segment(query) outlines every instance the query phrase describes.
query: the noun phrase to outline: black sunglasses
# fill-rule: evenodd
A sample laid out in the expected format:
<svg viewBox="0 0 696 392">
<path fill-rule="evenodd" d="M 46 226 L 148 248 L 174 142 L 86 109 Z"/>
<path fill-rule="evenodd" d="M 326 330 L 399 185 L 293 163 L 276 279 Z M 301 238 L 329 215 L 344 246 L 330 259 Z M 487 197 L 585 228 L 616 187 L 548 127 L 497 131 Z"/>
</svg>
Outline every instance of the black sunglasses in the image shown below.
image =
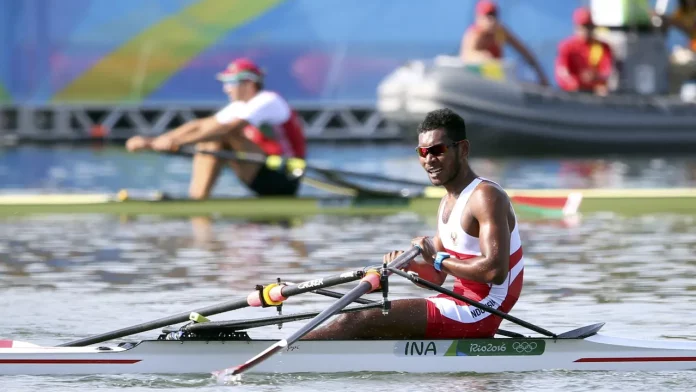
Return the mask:
<svg viewBox="0 0 696 392">
<path fill-rule="evenodd" d="M 457 142 L 445 143 L 441 143 L 437 144 L 427 147 L 416 147 L 416 150 L 419 156 L 423 158 L 427 157 L 428 153 L 434 156 L 439 156 L 447 152 L 448 148 L 457 145 L 463 141 L 455 141 Z"/>
</svg>

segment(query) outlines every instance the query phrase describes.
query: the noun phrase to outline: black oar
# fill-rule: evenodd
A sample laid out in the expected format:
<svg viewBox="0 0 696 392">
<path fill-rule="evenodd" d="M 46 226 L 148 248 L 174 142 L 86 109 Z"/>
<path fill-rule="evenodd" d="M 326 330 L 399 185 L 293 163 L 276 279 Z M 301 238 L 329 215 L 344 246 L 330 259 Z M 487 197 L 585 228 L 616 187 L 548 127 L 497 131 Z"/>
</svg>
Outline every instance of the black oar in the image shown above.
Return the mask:
<svg viewBox="0 0 696 392">
<path fill-rule="evenodd" d="M 183 147 L 175 153 L 179 154 L 192 156 L 196 153 L 211 155 L 222 159 L 263 164 L 271 170 L 284 170 L 296 177 L 300 177 L 304 174 L 306 170 L 312 170 L 326 176 L 340 175 L 341 176 L 348 176 L 370 180 L 380 181 L 416 187 L 430 187 L 431 185 L 427 183 L 405 179 L 394 178 L 382 175 L 360 172 L 348 171 L 340 169 L 326 168 L 307 164 L 305 160 L 298 158 L 291 158 L 274 155 L 267 155 L 256 153 L 224 150 L 220 151 L 214 151 L 200 150 L 187 147 Z"/>
<path fill-rule="evenodd" d="M 416 284 L 421 285 L 430 289 L 447 295 L 464 302 L 477 308 L 495 315 L 536 332 L 546 336 L 556 338 L 557 335 L 547 330 L 503 312 L 499 310 L 483 304 L 477 301 L 473 300 L 421 278 L 416 275 L 392 268 L 388 268 L 394 273 L 407 279 Z"/>
<path fill-rule="evenodd" d="M 316 328 L 329 318 L 336 314 L 352 302 L 357 298 L 373 290 L 379 286 L 379 273 L 373 275 L 367 274 L 357 286 L 348 292 L 340 299 L 319 314 L 307 324 L 288 337 L 279 341 L 246 362 L 236 367 L 213 372 L 219 379 L 229 375 L 233 376 L 244 372 L 259 364 L 287 346 L 291 345 Z M 420 248 L 414 246 L 409 250 L 399 256 L 387 265 L 389 270 L 401 268 L 417 256 L 421 252 Z M 376 280 L 371 278 L 377 276 Z"/>
<path fill-rule="evenodd" d="M 260 293 L 255 291 L 248 296 L 219 304 L 198 309 L 116 330 L 66 343 L 58 345 L 62 347 L 81 346 L 89 345 L 140 333 L 178 323 L 189 321 L 189 317 L 192 312 L 198 313 L 203 316 L 208 316 L 252 306 L 261 306 L 262 302 L 259 297 L 255 295 Z M 295 285 L 279 286 L 281 295 L 285 298 L 327 287 L 334 286 L 355 281 L 361 279 L 364 275 L 364 270 L 357 270 L 326 278 L 309 280 Z"/>
</svg>

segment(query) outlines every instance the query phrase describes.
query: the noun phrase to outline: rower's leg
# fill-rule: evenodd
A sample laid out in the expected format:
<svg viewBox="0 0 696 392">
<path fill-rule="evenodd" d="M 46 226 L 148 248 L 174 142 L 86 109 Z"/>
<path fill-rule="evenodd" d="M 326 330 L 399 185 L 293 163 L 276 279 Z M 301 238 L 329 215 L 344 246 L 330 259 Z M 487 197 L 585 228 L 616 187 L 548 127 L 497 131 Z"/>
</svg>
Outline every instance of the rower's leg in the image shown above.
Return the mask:
<svg viewBox="0 0 696 392">
<path fill-rule="evenodd" d="M 425 338 L 427 322 L 427 305 L 425 299 L 404 299 L 391 301 L 391 309 L 388 315 L 383 315 L 380 308 L 371 309 L 359 312 L 342 314 L 332 323 L 309 333 L 303 338 L 308 340 L 335 339 L 421 339 Z"/>
<path fill-rule="evenodd" d="M 193 161 L 192 174 L 189 191 L 189 197 L 193 199 L 207 199 L 220 174 L 224 162 L 220 159 L 214 156 L 206 154 L 194 154 Z M 196 145 L 197 149 L 209 151 L 222 151 L 224 146 L 222 142 L 203 142 Z"/>
</svg>

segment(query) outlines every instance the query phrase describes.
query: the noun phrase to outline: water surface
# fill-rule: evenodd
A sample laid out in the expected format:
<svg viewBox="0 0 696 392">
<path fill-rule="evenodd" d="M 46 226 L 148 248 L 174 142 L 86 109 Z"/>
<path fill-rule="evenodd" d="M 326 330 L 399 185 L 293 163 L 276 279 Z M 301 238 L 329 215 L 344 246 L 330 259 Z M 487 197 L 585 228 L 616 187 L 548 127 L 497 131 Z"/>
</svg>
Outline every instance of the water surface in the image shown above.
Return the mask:
<svg viewBox="0 0 696 392">
<path fill-rule="evenodd" d="M 0 220 L 0 310 L 5 316 L 1 336 L 44 344 L 55 344 L 219 302 L 247 293 L 256 284 L 273 282 L 278 276 L 288 281 L 324 276 L 378 262 L 385 251 L 405 248 L 412 236 L 433 233 L 433 221 L 405 213 L 386 217 L 317 217 L 272 224 L 234 220 L 136 218 L 122 219 L 110 216 L 53 216 Z M 594 214 L 572 224 L 556 221 L 521 222 L 521 227 L 526 256 L 525 289 L 512 314 L 558 333 L 594 322 L 607 322 L 603 333 L 642 338 L 696 340 L 696 313 L 693 309 L 696 298 L 696 218 L 667 215 L 624 218 L 608 214 Z M 348 391 L 360 386 L 372 390 L 449 390 L 505 391 L 692 390 L 696 372 L 650 373 L 579 373 L 548 371 L 535 373 L 424 375 L 384 374 L 289 376 L 244 375 L 240 384 L 221 386 L 205 376 L 130 376 L 0 377 L 1 390 L 26 391 L 46 388 L 52 391 L 89 390 L 121 391 L 188 390 L 223 390 Z M 309 294 L 288 300 L 283 312 L 320 310 L 333 300 Z M 300 326 L 301 322 L 252 330 L 251 336 L 281 338 Z M 392 277 L 393 298 L 433 294 Z M 212 317 L 216 320 L 269 315 L 273 310 L 246 309 Z M 504 328 L 526 333 L 523 329 L 504 321 Z M 155 331 L 131 337 L 135 339 L 157 336 Z"/>
</svg>

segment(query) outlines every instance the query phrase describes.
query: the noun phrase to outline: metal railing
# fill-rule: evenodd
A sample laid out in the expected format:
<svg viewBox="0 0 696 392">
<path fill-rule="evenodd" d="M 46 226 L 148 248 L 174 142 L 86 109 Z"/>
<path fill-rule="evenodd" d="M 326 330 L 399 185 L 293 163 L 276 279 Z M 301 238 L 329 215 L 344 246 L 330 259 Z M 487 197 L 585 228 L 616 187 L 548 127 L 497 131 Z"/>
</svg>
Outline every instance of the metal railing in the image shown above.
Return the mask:
<svg viewBox="0 0 696 392">
<path fill-rule="evenodd" d="M 168 103 L 158 104 L 148 103 L 133 105 L 95 104 L 25 105 L 0 105 L 0 140 L 9 143 L 33 141 L 52 142 L 65 142 L 95 138 L 102 138 L 121 140 L 136 135 L 156 136 L 185 122 L 210 115 L 220 108 L 220 104 L 184 104 Z M 372 105 L 347 103 L 321 105 L 305 103 L 293 104 L 304 123 L 306 136 L 309 141 L 347 141 L 400 140 L 405 135 L 398 127 L 385 121 Z"/>
</svg>

